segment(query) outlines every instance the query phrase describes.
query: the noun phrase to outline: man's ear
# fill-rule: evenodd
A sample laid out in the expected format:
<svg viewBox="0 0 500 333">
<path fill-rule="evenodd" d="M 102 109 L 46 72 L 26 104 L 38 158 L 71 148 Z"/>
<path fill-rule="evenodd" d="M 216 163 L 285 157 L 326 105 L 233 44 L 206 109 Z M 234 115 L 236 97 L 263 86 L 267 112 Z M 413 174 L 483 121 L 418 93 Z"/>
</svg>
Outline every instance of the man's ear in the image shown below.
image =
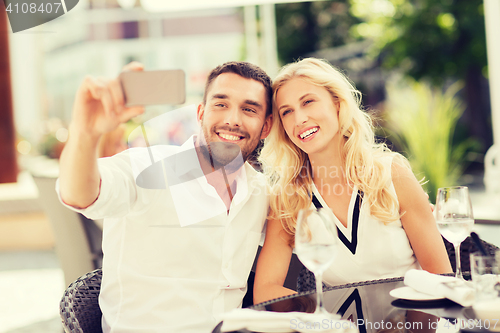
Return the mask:
<svg viewBox="0 0 500 333">
<path fill-rule="evenodd" d="M 266 117 L 262 130 L 262 132 L 260 138 L 261 140 L 266 138 L 269 134 L 271 130 L 273 121 L 273 117 L 274 116 L 270 115 Z"/>
<path fill-rule="evenodd" d="M 204 111 L 204 106 L 203 104 L 199 104 L 197 108 L 197 120 L 198 124 L 201 124 L 201 121 L 203 117 Z"/>
</svg>

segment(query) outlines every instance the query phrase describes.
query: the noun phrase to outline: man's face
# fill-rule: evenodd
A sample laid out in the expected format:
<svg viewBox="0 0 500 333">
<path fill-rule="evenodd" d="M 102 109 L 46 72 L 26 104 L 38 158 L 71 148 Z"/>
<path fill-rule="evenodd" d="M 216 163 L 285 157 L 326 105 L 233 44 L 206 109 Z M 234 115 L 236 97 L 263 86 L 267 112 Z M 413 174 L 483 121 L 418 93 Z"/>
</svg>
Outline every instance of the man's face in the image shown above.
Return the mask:
<svg viewBox="0 0 500 333">
<path fill-rule="evenodd" d="M 271 126 L 271 117 L 266 117 L 266 97 L 264 85 L 257 81 L 245 78 L 233 73 L 223 73 L 213 81 L 207 92 L 206 104 L 198 106 L 197 116 L 205 140 L 208 145 L 208 152 L 214 165 L 225 166 L 237 156 L 240 149 L 244 162 L 258 145 L 259 141 L 268 136 Z"/>
</svg>

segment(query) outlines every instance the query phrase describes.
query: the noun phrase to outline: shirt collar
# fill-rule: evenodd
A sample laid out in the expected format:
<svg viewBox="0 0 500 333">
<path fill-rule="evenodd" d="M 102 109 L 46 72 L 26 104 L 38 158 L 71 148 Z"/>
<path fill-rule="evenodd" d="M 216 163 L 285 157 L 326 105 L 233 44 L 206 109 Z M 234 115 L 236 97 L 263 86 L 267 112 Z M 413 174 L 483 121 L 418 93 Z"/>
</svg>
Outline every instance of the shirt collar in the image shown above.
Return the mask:
<svg viewBox="0 0 500 333">
<path fill-rule="evenodd" d="M 204 177 L 195 147 L 196 136 L 193 135 L 183 144 L 179 148 L 178 154 L 176 154 L 175 166 L 174 167 L 175 174 L 179 177 L 189 175 L 194 179 Z M 239 196 L 238 201 L 244 199 L 249 192 L 251 193 L 257 185 L 256 182 L 259 183 L 261 182 L 258 177 L 259 173 L 246 161 L 241 169 L 240 169 L 236 178 L 237 189 L 236 193 L 240 193 L 243 197 Z"/>
<path fill-rule="evenodd" d="M 191 173 L 197 178 L 203 175 L 203 174 L 194 143 L 196 137 L 193 135 L 183 144 L 179 147 L 179 151 L 176 155 L 174 169 L 177 176 L 180 177 Z"/>
</svg>

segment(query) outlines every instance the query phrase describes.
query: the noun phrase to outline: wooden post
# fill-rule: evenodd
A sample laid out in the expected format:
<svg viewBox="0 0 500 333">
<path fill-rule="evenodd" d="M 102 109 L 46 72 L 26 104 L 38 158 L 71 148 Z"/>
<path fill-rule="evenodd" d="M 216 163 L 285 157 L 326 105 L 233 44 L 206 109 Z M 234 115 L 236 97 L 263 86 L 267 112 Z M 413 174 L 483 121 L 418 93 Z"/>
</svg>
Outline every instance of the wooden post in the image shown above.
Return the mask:
<svg viewBox="0 0 500 333">
<path fill-rule="evenodd" d="M 0 183 L 9 183 L 16 182 L 18 170 L 16 158 L 15 139 L 15 132 L 13 114 L 13 109 L 10 72 L 9 51 L 9 32 L 7 15 L 3 1 L 0 1 Z"/>
</svg>

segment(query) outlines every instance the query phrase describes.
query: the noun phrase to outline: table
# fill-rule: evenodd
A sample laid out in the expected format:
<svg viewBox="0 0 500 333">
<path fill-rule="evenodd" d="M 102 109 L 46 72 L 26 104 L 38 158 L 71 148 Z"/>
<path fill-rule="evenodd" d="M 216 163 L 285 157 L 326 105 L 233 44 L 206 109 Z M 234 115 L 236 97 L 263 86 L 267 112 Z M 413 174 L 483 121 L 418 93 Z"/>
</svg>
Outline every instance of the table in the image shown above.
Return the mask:
<svg viewBox="0 0 500 333">
<path fill-rule="evenodd" d="M 330 313 L 338 313 L 342 318 L 356 323 L 360 333 L 454 333 L 461 331 L 466 332 L 486 332 L 475 318 L 472 309 L 463 307 L 449 300 L 418 301 L 407 301 L 394 298 L 388 294 L 393 289 L 404 286 L 403 277 L 361 282 L 326 288 L 324 292 L 324 306 Z M 273 300 L 253 306 L 253 310 L 287 312 L 293 311 L 308 312 L 314 312 L 316 295 L 314 292 L 307 292 Z M 220 333 L 220 325 L 214 329 L 213 333 Z M 291 327 L 296 325 L 299 323 L 291 323 Z M 496 328 L 500 327 L 499 322 Z M 240 332 L 250 332 L 246 330 Z"/>
</svg>

